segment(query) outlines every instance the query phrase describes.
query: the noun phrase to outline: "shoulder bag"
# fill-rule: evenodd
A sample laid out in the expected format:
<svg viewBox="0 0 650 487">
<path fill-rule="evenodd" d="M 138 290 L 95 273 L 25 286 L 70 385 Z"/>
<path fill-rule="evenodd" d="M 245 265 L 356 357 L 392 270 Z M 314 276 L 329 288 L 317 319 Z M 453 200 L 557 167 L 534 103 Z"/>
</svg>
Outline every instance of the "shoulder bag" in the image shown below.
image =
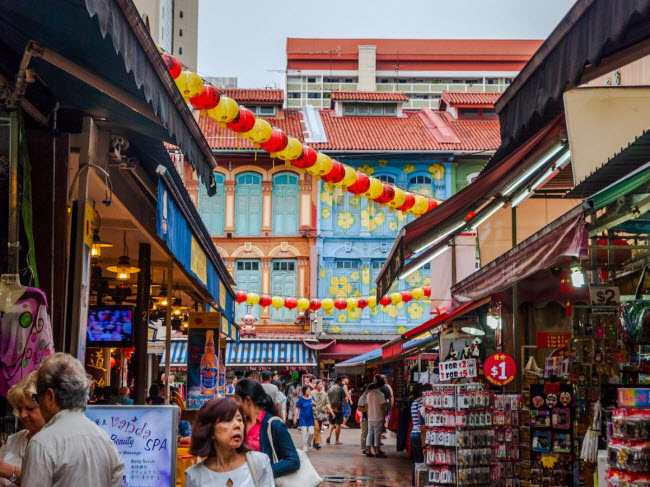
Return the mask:
<svg viewBox="0 0 650 487">
<path fill-rule="evenodd" d="M 259 480 L 254 462 L 252 458 L 251 452 L 247 452 L 246 455 L 246 460 L 253 479 L 254 485 L 255 487 L 259 487 Z"/>
<path fill-rule="evenodd" d="M 314 468 L 305 452 L 301 449 L 296 449 L 300 460 L 300 467 L 298 471 L 292 473 L 282 477 L 275 478 L 275 483 L 276 487 L 318 487 L 323 481 Z M 275 450 L 272 433 L 271 425 L 274 420 L 282 421 L 278 418 L 273 416 L 268 423 L 268 434 L 273 456 L 273 464 L 279 461 Z"/>
</svg>

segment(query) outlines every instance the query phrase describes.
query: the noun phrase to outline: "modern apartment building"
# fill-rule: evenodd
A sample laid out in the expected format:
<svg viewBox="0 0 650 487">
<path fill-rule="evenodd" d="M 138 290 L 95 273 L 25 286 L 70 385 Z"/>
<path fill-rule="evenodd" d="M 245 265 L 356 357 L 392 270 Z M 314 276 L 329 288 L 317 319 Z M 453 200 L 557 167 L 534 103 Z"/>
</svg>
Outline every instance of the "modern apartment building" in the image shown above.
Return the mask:
<svg viewBox="0 0 650 487">
<path fill-rule="evenodd" d="M 136 6 L 157 45 L 167 52 L 177 57 L 181 63 L 189 69 L 195 71 L 197 70 L 198 43 L 198 0 L 133 0 Z"/>
<path fill-rule="evenodd" d="M 375 91 L 398 92 L 406 94 L 409 100 L 403 109 L 426 108 L 438 109 L 442 91 L 467 92 L 503 92 L 543 41 L 539 40 L 447 40 L 437 39 L 425 40 L 403 39 L 308 39 L 288 38 L 286 77 L 287 107 L 294 108 L 310 105 L 316 108 L 331 108 L 331 91 Z"/>
</svg>

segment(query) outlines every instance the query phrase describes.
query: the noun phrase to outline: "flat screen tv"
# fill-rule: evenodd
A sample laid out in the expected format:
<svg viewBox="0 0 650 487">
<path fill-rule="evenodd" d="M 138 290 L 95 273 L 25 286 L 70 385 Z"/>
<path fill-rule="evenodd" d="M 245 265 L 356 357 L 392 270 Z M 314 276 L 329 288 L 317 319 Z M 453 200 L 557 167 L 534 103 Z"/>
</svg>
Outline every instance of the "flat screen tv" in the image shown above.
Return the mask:
<svg viewBox="0 0 650 487">
<path fill-rule="evenodd" d="M 134 310 L 132 306 L 100 305 L 90 306 L 88 314 L 87 333 L 87 346 L 96 347 L 125 347 L 129 348 L 133 346 L 133 320 Z"/>
</svg>

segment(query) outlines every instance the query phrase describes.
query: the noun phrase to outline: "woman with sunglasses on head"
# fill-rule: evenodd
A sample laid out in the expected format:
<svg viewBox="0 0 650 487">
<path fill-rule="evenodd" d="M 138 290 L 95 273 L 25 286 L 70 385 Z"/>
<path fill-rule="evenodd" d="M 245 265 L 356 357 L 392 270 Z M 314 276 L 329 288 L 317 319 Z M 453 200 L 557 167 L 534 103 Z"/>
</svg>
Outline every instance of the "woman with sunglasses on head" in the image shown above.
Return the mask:
<svg viewBox="0 0 650 487">
<path fill-rule="evenodd" d="M 214 486 L 241 487 L 274 487 L 273 473 L 268 455 L 252 451 L 245 442 L 246 434 L 245 423 L 241 408 L 235 400 L 228 398 L 215 398 L 203 405 L 198 413 L 191 436 L 191 453 L 201 457 L 206 457 L 204 461 L 186 470 L 185 487 Z"/>
</svg>

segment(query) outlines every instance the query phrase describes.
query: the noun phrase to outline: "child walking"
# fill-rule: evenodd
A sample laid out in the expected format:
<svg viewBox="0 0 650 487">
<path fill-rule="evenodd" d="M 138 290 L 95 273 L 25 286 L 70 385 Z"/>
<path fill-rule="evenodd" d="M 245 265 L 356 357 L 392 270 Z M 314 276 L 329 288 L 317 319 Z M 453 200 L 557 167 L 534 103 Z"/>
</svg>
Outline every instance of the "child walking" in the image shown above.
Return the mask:
<svg viewBox="0 0 650 487">
<path fill-rule="evenodd" d="M 298 400 L 296 404 L 296 409 L 293 418 L 294 426 L 297 422 L 301 432 L 303 443 L 303 450 L 307 453 L 310 449 L 313 441 L 314 433 L 314 422 L 313 411 L 314 403 L 311 394 L 311 386 L 302 386 L 302 395 Z"/>
</svg>

